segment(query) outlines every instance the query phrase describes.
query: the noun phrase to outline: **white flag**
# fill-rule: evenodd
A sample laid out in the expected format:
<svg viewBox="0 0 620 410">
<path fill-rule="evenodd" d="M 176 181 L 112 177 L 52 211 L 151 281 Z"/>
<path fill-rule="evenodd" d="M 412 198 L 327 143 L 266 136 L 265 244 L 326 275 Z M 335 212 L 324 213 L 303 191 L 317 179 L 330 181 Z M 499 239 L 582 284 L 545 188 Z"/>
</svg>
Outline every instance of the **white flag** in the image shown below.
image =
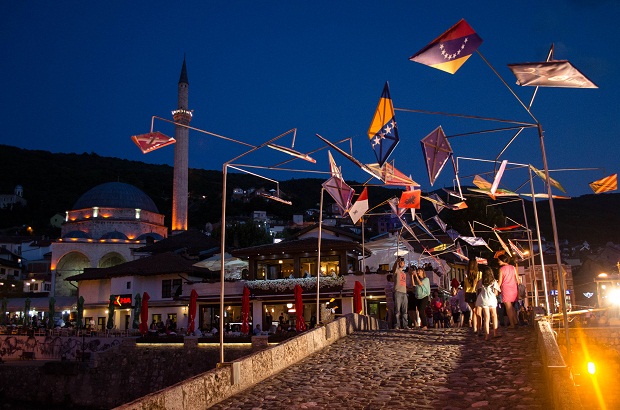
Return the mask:
<svg viewBox="0 0 620 410">
<path fill-rule="evenodd" d="M 361 218 L 369 208 L 367 193 L 367 189 L 366 186 L 354 204 L 353 204 L 349 210 L 349 215 L 351 218 L 353 223 L 356 224 Z"/>
</svg>

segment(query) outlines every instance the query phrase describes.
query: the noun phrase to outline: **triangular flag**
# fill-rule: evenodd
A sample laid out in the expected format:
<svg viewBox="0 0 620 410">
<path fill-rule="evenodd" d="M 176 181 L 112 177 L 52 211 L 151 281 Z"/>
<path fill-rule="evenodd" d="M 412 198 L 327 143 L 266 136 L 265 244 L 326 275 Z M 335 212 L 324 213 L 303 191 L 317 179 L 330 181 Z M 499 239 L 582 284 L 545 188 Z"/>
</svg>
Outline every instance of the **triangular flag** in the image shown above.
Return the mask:
<svg viewBox="0 0 620 410">
<path fill-rule="evenodd" d="M 368 198 L 367 193 L 367 188 L 366 186 L 354 204 L 353 204 L 349 210 L 349 215 L 353 223 L 356 224 L 361 218 L 364 214 L 369 208 Z"/>
<path fill-rule="evenodd" d="M 461 247 L 460 243 L 458 243 L 457 242 L 455 251 L 453 251 L 453 254 L 460 258 L 462 260 L 469 261 L 469 258 L 466 256 L 464 254 Z"/>
<path fill-rule="evenodd" d="M 559 182 L 549 176 L 549 183 L 554 187 L 558 189 L 564 193 L 566 193 L 566 191 Z M 544 171 L 539 170 L 531 165 L 530 164 L 530 169 L 538 176 L 544 181 L 546 181 L 546 179 Z"/>
<path fill-rule="evenodd" d="M 330 172 L 332 177 L 337 177 L 335 178 L 343 179 L 341 168 L 337 166 L 337 165 L 330 151 L 328 149 L 328 158 L 330 165 Z"/>
<path fill-rule="evenodd" d="M 617 190 L 618 188 L 617 173 L 601 179 L 590 183 L 589 185 L 595 194 L 611 191 Z"/>
<path fill-rule="evenodd" d="M 510 256 L 512 255 L 507 245 L 501 238 L 498 233 L 494 228 L 493 231 L 495 234 L 500 244 L 506 253 Z"/>
<path fill-rule="evenodd" d="M 409 59 L 412 61 L 418 62 L 449 73 L 454 74 L 477 49 L 483 41 L 463 18 L 461 20 Z"/>
<path fill-rule="evenodd" d="M 474 246 L 488 246 L 486 242 L 483 238 L 479 237 L 473 237 L 459 236 L 459 239 L 461 239 L 468 243 L 469 245 Z"/>
<path fill-rule="evenodd" d="M 398 132 L 394 114 L 393 104 L 390 96 L 388 83 L 386 82 L 372 121 L 368 131 L 368 136 L 380 167 L 384 164 L 391 153 L 399 142 Z"/>
<path fill-rule="evenodd" d="M 517 256 L 521 259 L 525 259 L 525 252 L 521 249 L 520 249 L 519 245 L 514 243 L 509 239 L 508 238 L 508 242 L 510 247 Z"/>
<path fill-rule="evenodd" d="M 488 265 L 488 263 L 487 259 L 479 257 L 476 257 L 476 260 L 479 265 L 483 264 L 484 265 Z"/>
</svg>

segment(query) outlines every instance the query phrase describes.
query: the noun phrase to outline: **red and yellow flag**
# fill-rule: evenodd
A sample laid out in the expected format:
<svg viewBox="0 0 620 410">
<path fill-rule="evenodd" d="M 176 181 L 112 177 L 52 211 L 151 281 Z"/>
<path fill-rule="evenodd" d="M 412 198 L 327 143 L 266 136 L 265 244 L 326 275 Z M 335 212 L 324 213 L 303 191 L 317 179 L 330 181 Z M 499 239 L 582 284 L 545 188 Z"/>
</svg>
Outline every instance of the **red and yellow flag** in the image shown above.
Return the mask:
<svg viewBox="0 0 620 410">
<path fill-rule="evenodd" d="M 618 189 L 617 174 L 618 173 L 611 175 L 596 181 L 590 183 L 589 185 L 595 194 L 616 190 Z"/>
</svg>

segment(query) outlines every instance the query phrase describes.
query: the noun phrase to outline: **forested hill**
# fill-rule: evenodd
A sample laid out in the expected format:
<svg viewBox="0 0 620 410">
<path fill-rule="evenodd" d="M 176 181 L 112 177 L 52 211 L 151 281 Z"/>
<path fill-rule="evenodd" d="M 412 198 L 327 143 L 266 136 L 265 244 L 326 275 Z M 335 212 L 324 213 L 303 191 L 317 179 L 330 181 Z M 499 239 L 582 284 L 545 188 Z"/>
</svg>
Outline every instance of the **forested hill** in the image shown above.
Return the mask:
<svg viewBox="0 0 620 410">
<path fill-rule="evenodd" d="M 165 214 L 165 221 L 169 223 L 172 203 L 171 197 L 173 168 L 166 165 L 155 165 L 109 157 L 101 157 L 94 153 L 72 154 L 61 154 L 35 150 L 27 150 L 0 144 L 0 194 L 11 194 L 17 184 L 23 186 L 25 199 L 29 202 L 26 207 L 0 211 L 0 232 L 23 226 L 31 226 L 37 234 L 57 235 L 49 227 L 49 218 L 57 213 L 64 215 L 85 192 L 99 184 L 116 181 L 131 184 L 139 188 L 152 198 L 161 213 Z M 620 226 L 620 193 L 598 195 L 586 195 L 568 200 L 554 200 L 560 239 L 577 240 L 586 240 L 591 243 L 620 242 L 618 230 Z M 249 214 L 254 210 L 263 210 L 286 219 L 309 208 L 318 208 L 322 179 L 304 178 L 280 181 L 280 190 L 292 201 L 293 207 L 259 198 L 247 203 L 228 203 L 227 215 Z M 219 222 L 221 213 L 222 172 L 197 169 L 189 169 L 190 202 L 189 207 L 189 222 L 192 227 L 201 228 L 208 222 Z M 275 188 L 275 184 L 244 174 L 230 173 L 228 177 L 228 192 L 237 187 L 245 189 L 255 187 Z M 370 202 L 371 207 L 399 193 L 399 189 L 372 187 Z M 537 202 L 543 236 L 552 239 L 549 221 L 549 207 L 547 201 Z M 520 201 L 501 206 L 501 212 L 522 223 L 523 213 Z M 466 213 L 443 211 L 439 216 L 454 227 L 460 225 L 458 218 Z M 423 201 L 422 213 L 426 219 L 434 214 L 429 202 Z M 530 225 L 534 224 L 531 202 L 525 200 Z M 440 196 L 446 197 L 440 190 Z M 326 202 L 332 202 L 330 197 Z"/>
</svg>

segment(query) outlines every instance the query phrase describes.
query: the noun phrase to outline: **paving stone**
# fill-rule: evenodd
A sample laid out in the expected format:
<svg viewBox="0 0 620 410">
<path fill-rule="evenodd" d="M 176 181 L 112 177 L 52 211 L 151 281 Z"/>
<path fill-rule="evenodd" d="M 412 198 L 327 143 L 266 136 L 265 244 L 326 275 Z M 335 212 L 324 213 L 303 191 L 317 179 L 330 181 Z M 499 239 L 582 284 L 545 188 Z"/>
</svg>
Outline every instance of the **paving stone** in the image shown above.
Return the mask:
<svg viewBox="0 0 620 410">
<path fill-rule="evenodd" d="M 544 409 L 552 407 L 547 400 L 540 359 L 536 347 L 536 340 L 532 329 L 520 329 L 512 334 L 505 333 L 504 338 L 486 342 L 475 336 L 470 328 L 424 331 L 378 331 L 356 332 L 298 363 L 263 381 L 259 384 L 213 406 L 212 409 L 322 409 L 327 408 L 372 410 L 389 409 L 451 409 L 482 408 L 505 409 L 525 408 Z"/>
</svg>

